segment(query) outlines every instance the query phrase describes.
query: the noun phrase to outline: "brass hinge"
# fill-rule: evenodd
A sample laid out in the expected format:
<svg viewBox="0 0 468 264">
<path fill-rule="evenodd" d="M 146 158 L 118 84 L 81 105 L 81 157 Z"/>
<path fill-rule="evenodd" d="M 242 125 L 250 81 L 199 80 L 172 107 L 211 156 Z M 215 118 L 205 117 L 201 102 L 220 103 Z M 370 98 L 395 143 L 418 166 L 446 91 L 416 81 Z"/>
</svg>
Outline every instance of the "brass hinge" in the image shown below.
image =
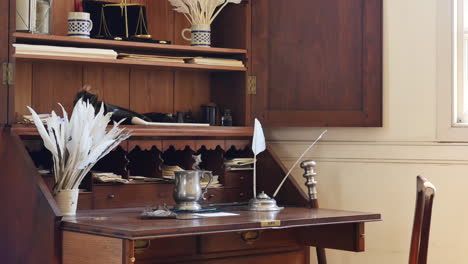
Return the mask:
<svg viewBox="0 0 468 264">
<path fill-rule="evenodd" d="M 248 95 L 256 95 L 257 91 L 257 80 L 256 76 L 249 76 L 248 79 Z"/>
<path fill-rule="evenodd" d="M 3 63 L 2 68 L 2 77 L 3 75 L 2 81 L 3 85 L 14 85 L 14 65 L 11 63 Z"/>
</svg>

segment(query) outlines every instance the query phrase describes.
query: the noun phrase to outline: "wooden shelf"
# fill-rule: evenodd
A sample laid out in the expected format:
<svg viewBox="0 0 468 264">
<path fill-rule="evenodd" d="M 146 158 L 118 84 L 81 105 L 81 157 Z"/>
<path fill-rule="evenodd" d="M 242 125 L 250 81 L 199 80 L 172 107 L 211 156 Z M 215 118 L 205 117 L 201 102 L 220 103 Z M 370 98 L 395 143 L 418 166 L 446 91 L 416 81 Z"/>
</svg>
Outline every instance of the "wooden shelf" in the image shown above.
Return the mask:
<svg viewBox="0 0 468 264">
<path fill-rule="evenodd" d="M 201 127 L 179 126 L 121 126 L 133 131 L 132 136 L 135 137 L 253 137 L 253 127 L 223 127 L 217 126 Z M 25 125 L 17 124 L 12 127 L 13 132 L 20 136 L 37 136 L 39 135 L 34 125 Z"/>
<path fill-rule="evenodd" d="M 247 50 L 243 49 L 217 48 L 195 47 L 184 45 L 176 45 L 156 44 L 139 42 L 121 41 L 98 39 L 86 39 L 63 36 L 51 35 L 43 35 L 17 32 L 13 35 L 16 39 L 15 43 L 51 45 L 60 46 L 86 47 L 105 48 L 119 50 L 152 52 L 155 53 L 175 53 L 207 55 L 221 56 L 230 55 L 243 55 L 247 54 Z"/>
<path fill-rule="evenodd" d="M 155 62 L 150 61 L 134 60 L 108 59 L 84 58 L 77 57 L 57 56 L 29 55 L 15 55 L 15 58 L 19 61 L 31 61 L 54 62 L 64 62 L 100 64 L 122 65 L 142 67 L 148 67 L 164 69 L 168 70 L 191 71 L 200 71 L 223 72 L 237 72 L 235 71 L 244 72 L 247 70 L 245 67 L 232 67 L 222 66 L 204 65 L 181 63 Z"/>
</svg>

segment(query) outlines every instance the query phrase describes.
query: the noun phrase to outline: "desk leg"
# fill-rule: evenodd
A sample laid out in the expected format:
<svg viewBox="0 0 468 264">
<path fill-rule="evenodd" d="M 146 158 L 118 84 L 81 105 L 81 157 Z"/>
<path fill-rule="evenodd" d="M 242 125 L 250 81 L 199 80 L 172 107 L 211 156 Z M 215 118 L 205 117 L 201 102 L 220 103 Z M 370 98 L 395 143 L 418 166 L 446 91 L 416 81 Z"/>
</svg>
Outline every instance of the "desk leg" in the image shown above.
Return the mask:
<svg viewBox="0 0 468 264">
<path fill-rule="evenodd" d="M 123 256 L 122 263 L 125 264 L 131 264 L 135 263 L 136 260 L 135 255 L 135 241 L 131 240 L 123 240 L 123 251 L 122 258 Z"/>
<path fill-rule="evenodd" d="M 318 264 L 327 264 L 325 249 L 323 248 L 317 247 L 316 250 L 317 260 Z M 313 208 L 319 208 L 318 200 L 316 199 L 314 199 L 310 201 L 310 207 Z"/>
</svg>

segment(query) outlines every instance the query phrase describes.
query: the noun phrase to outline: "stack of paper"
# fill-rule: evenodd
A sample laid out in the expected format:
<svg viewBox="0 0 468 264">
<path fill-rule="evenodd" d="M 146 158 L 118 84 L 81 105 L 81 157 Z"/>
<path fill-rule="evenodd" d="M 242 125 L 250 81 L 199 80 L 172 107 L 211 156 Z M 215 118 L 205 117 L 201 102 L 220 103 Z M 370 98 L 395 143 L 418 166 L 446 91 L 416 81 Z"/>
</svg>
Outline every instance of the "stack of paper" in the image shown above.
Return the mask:
<svg viewBox="0 0 468 264">
<path fill-rule="evenodd" d="M 15 55 L 30 55 L 53 56 L 80 57 L 85 58 L 117 59 L 117 54 L 114 50 L 108 49 L 84 48 L 69 47 L 53 46 L 40 45 L 20 44 L 12 44 L 15 48 Z"/>
<path fill-rule="evenodd" d="M 198 57 L 197 57 L 190 59 L 186 60 L 187 63 L 203 65 L 223 66 L 238 67 L 244 67 L 244 63 L 240 60 L 233 59 L 219 58 Z"/>
<path fill-rule="evenodd" d="M 32 116 L 33 115 L 23 115 L 22 120 L 21 118 L 20 123 L 29 124 L 34 124 L 34 122 Z M 43 124 L 46 124 L 46 120 L 52 116 L 49 114 L 40 114 L 38 115 L 40 119 Z"/>
<path fill-rule="evenodd" d="M 141 60 L 159 62 L 164 62 L 181 63 L 185 63 L 185 59 L 189 59 L 193 57 L 183 57 L 167 56 L 151 55 L 137 54 L 119 53 L 118 55 L 119 59 L 130 60 Z"/>
<path fill-rule="evenodd" d="M 238 159 L 234 159 L 226 161 L 225 162 L 225 166 L 228 171 L 248 170 L 253 170 L 253 165 L 255 161 L 255 159 L 253 158 L 236 158 Z"/>
<path fill-rule="evenodd" d="M 211 188 L 218 188 L 222 187 L 222 183 L 221 185 L 219 181 L 219 176 L 217 175 L 213 175 L 213 177 L 212 181 L 209 185 L 208 187 Z M 209 179 L 208 177 L 202 179 L 200 184 L 202 188 L 204 188 L 208 185 Z"/>
<path fill-rule="evenodd" d="M 126 184 L 130 182 L 131 181 L 122 178 L 122 176 L 111 173 L 110 172 L 106 173 L 101 173 L 93 172 L 92 175 L 93 179 L 97 182 L 106 183 L 122 183 Z"/>
</svg>

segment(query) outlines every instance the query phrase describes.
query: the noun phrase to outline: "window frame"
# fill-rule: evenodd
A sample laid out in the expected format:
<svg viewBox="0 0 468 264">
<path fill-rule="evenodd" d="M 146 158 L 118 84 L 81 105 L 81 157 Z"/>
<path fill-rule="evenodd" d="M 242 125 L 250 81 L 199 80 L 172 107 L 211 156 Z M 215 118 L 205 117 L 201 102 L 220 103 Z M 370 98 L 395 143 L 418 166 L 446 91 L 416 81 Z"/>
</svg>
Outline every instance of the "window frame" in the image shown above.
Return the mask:
<svg viewBox="0 0 468 264">
<path fill-rule="evenodd" d="M 448 1 L 437 1 L 437 70 L 437 127 L 436 136 L 438 141 L 457 142 L 464 142 L 468 141 L 468 123 L 460 123 L 456 120 L 458 116 L 462 116 L 461 110 L 458 109 L 458 104 L 463 103 L 463 75 L 458 72 L 463 70 L 463 38 L 454 38 L 457 36 L 463 36 L 464 27 L 463 20 L 459 19 L 463 12 L 463 0 L 450 0 Z M 458 26 L 454 27 L 457 20 Z M 460 57 L 455 57 L 459 54 L 462 54 Z M 457 67 L 454 66 L 457 62 Z"/>
</svg>

